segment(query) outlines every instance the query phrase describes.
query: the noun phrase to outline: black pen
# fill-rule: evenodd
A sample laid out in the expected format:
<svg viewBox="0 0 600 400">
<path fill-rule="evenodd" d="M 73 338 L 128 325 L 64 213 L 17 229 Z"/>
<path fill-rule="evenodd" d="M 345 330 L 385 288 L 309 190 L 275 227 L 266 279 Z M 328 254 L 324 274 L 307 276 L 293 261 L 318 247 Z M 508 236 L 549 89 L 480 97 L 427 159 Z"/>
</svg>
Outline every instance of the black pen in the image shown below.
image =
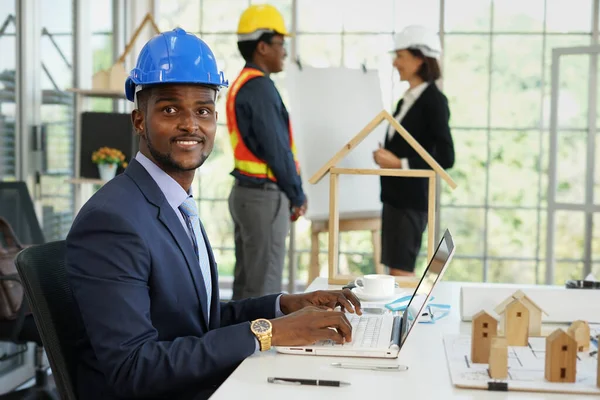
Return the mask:
<svg viewBox="0 0 600 400">
<path fill-rule="evenodd" d="M 323 380 L 304 379 L 292 378 L 268 377 L 268 383 L 282 384 L 301 385 L 326 386 L 336 387 L 345 386 L 349 386 L 350 383 L 341 381 Z"/>
</svg>

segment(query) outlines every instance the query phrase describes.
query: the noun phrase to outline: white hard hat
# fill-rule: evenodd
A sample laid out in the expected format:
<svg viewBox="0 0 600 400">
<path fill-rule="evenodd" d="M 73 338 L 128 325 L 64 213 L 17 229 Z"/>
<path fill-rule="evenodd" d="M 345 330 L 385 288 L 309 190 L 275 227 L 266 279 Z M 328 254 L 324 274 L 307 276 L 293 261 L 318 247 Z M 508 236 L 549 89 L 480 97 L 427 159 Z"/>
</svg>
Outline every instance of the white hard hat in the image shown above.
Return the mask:
<svg viewBox="0 0 600 400">
<path fill-rule="evenodd" d="M 394 51 L 411 48 L 420 50 L 426 57 L 439 58 L 442 52 L 440 40 L 437 33 L 425 27 L 418 25 L 412 25 L 406 27 L 403 31 L 395 35 L 394 46 L 393 52 Z"/>
</svg>

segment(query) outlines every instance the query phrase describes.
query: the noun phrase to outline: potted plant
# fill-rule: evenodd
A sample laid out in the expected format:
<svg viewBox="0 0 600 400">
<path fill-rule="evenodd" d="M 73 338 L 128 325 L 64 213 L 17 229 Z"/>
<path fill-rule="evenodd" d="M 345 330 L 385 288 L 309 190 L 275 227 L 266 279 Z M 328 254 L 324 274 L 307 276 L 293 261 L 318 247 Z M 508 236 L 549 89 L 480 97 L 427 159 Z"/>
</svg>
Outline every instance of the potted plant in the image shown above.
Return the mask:
<svg viewBox="0 0 600 400">
<path fill-rule="evenodd" d="M 92 153 L 92 160 L 98 167 L 100 179 L 107 181 L 115 177 L 119 165 L 125 168 L 127 165 L 124 154 L 120 150 L 108 147 L 103 147 Z"/>
</svg>

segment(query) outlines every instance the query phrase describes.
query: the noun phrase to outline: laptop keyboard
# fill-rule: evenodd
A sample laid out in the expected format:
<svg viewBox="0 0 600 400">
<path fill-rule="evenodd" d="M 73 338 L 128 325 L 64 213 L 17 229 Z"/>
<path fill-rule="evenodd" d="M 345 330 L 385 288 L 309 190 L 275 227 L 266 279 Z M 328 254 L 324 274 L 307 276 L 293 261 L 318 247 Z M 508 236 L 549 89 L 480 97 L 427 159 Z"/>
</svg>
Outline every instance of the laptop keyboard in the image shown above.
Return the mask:
<svg viewBox="0 0 600 400">
<path fill-rule="evenodd" d="M 331 346 L 357 347 L 364 348 L 371 348 L 376 347 L 378 342 L 383 319 L 377 316 L 359 316 L 355 314 L 346 314 L 348 319 L 352 326 L 352 342 L 342 344 L 338 344 L 331 340 L 322 341 L 320 345 Z"/>
</svg>

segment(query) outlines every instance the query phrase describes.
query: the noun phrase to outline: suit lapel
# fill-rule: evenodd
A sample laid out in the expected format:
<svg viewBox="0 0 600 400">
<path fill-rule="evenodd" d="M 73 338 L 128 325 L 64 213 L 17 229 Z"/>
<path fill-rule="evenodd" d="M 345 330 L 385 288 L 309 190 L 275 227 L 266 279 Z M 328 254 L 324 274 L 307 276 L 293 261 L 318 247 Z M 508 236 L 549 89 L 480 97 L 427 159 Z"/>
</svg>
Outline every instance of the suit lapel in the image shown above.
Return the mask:
<svg viewBox="0 0 600 400">
<path fill-rule="evenodd" d="M 203 320 L 207 329 L 209 325 L 207 307 L 207 294 L 199 264 L 193 245 L 190 239 L 170 205 L 165 201 L 160 208 L 158 218 L 170 232 L 186 260 L 188 269 L 193 281 L 197 296 L 202 308 Z"/>
<path fill-rule="evenodd" d="M 201 318 L 204 324 L 205 329 L 208 330 L 209 323 L 207 309 L 207 295 L 197 256 L 196 255 L 191 241 L 180 221 L 154 180 L 140 163 L 133 159 L 130 163 L 125 173 L 131 177 L 138 186 L 148 201 L 159 209 L 157 217 L 169 231 L 184 257 L 201 307 L 203 316 Z"/>
</svg>

